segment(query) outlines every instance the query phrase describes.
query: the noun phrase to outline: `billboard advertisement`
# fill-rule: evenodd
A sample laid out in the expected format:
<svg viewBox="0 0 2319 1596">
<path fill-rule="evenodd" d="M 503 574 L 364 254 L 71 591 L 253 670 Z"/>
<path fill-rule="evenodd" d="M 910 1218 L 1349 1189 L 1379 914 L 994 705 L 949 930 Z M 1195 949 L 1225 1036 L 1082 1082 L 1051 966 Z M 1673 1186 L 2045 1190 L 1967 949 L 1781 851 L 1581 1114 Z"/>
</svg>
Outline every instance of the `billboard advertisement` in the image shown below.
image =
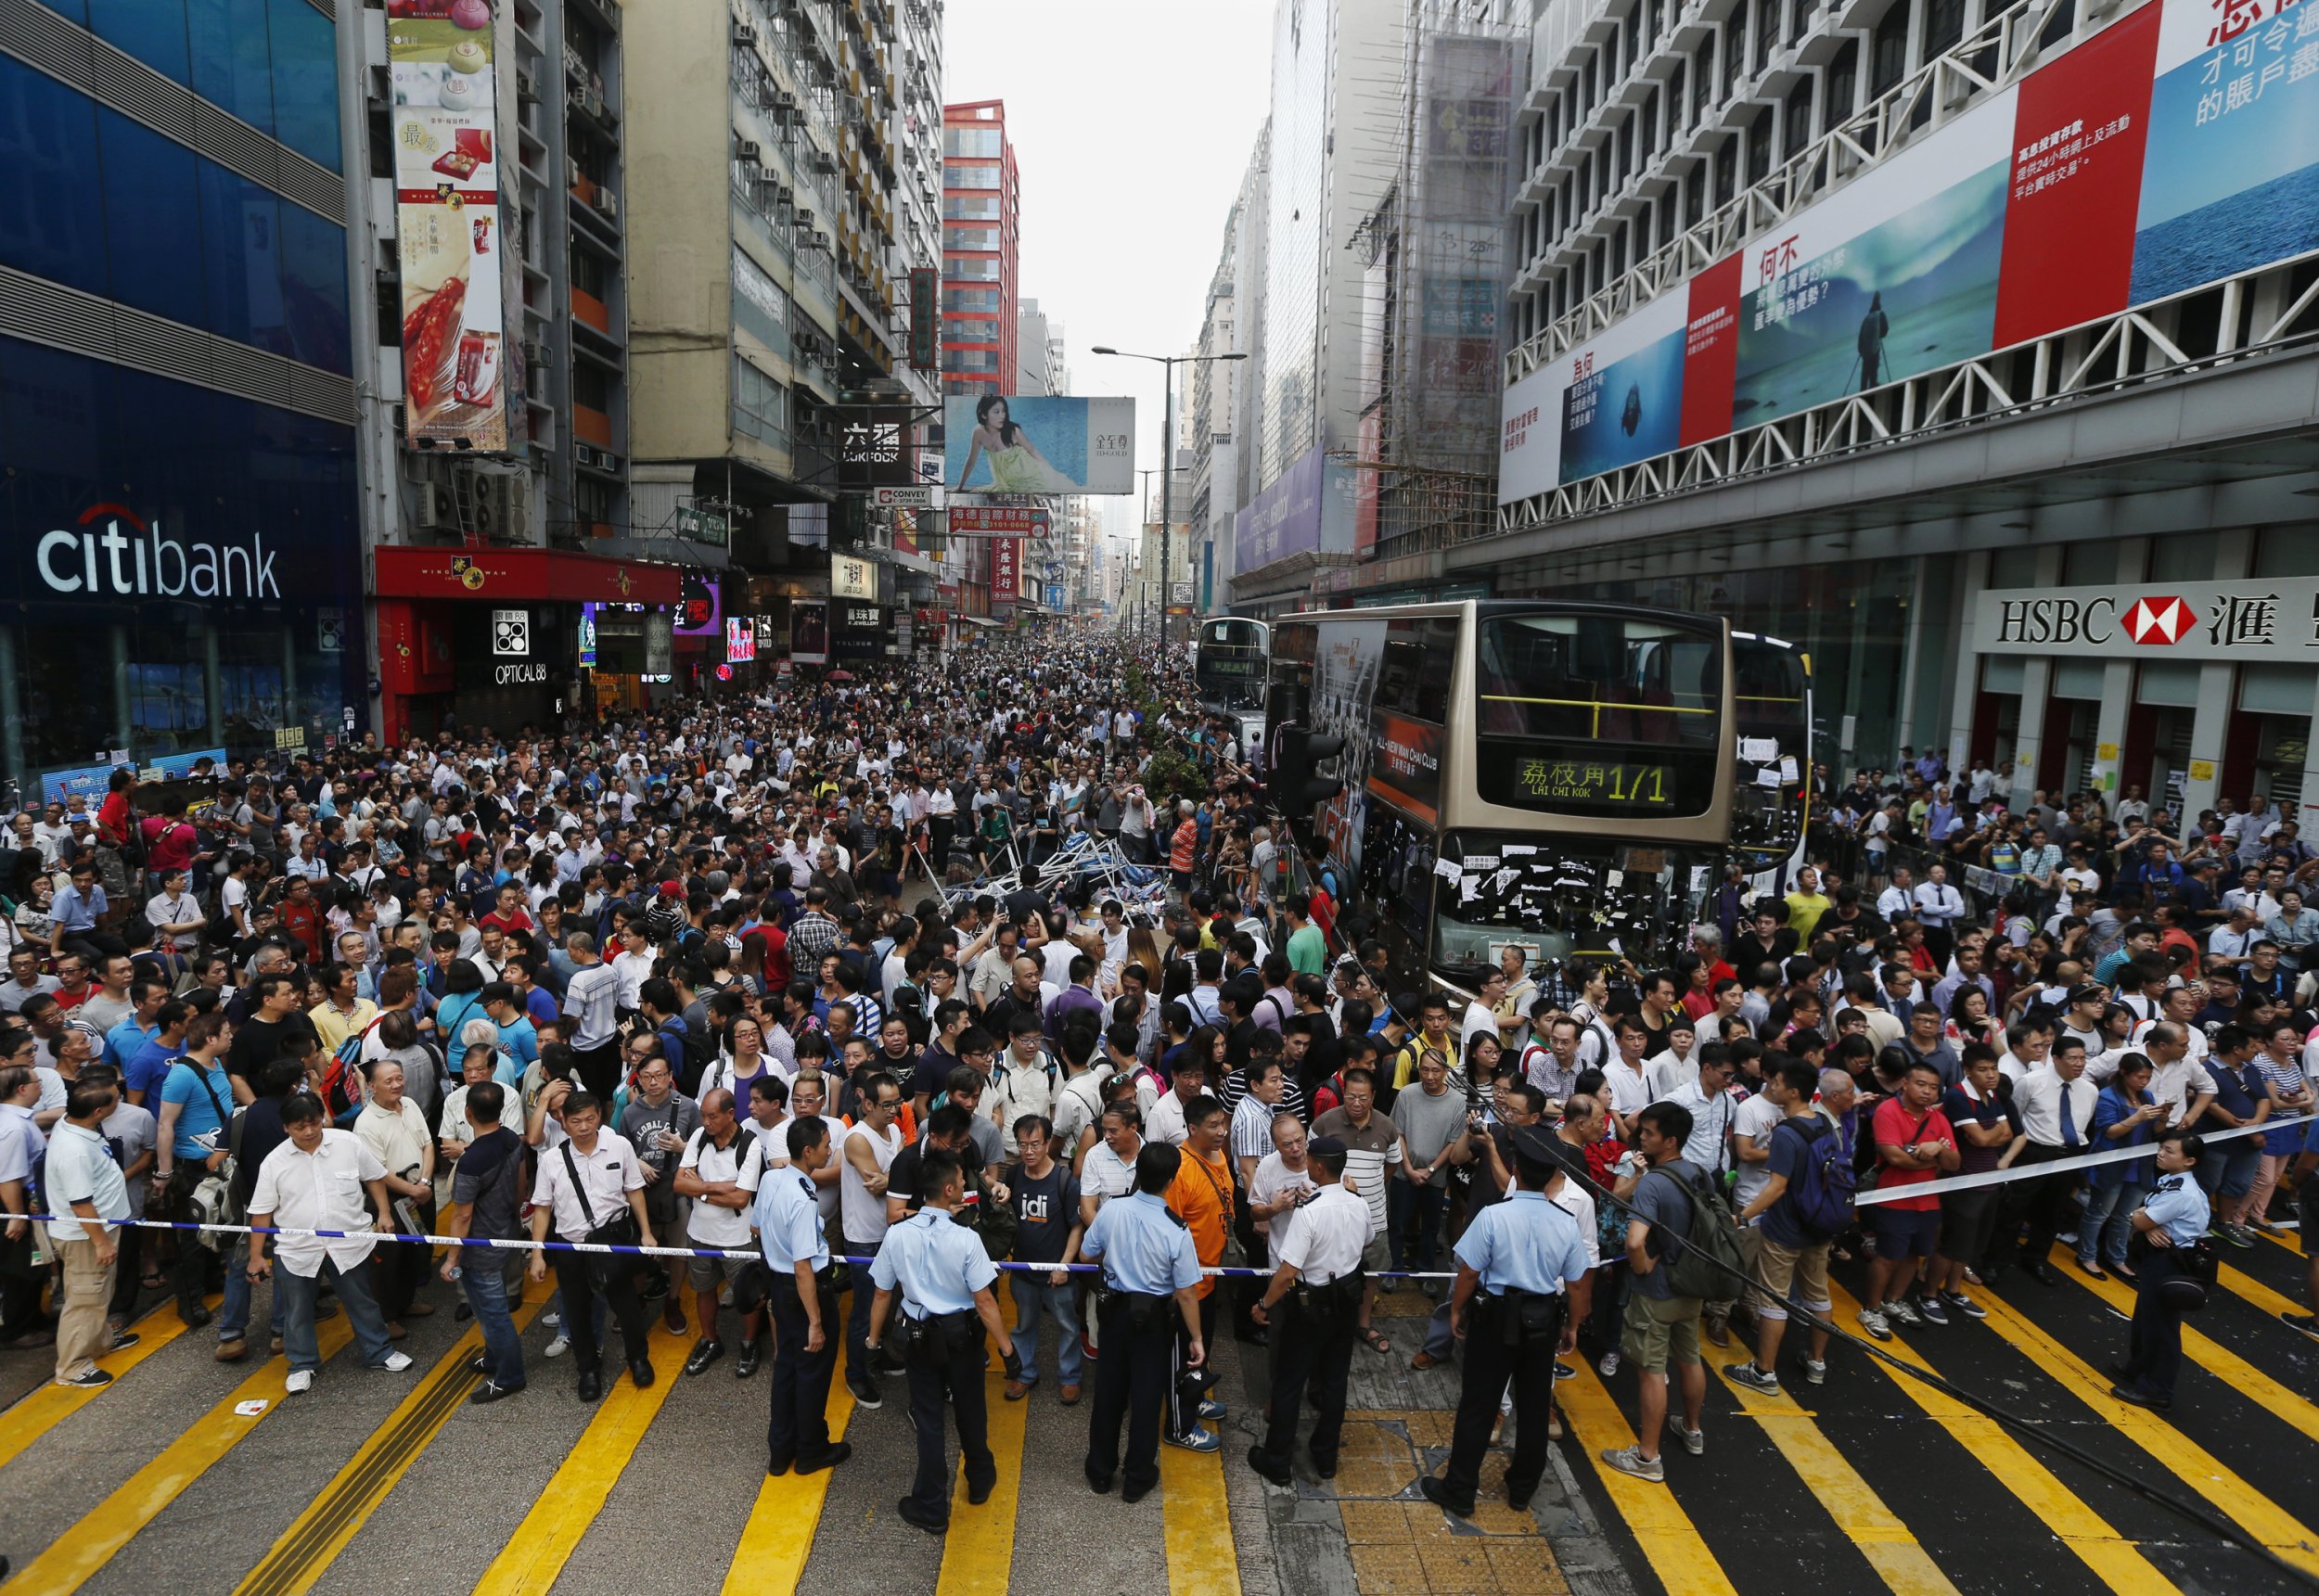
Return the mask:
<svg viewBox="0 0 2319 1596">
<path fill-rule="evenodd" d="M 1500 503 L 1505 503 L 2200 287 L 2242 271 L 2319 249 L 2319 20 L 2287 0 L 2163 0 L 2136 11 L 1941 128 L 1507 389 L 1501 408 Z"/>
<path fill-rule="evenodd" d="M 400 277 L 406 441 L 501 453 L 513 446 L 511 393 L 519 391 L 519 352 L 508 329 L 508 313 L 521 303 L 516 205 L 501 203 L 504 138 L 500 107 L 514 108 L 512 21 L 506 0 L 391 0 L 387 26 Z"/>
<path fill-rule="evenodd" d="M 790 606 L 790 659 L 798 665 L 822 665 L 827 661 L 829 651 L 829 635 L 826 606 L 817 602 L 793 601 Z"/>
<path fill-rule="evenodd" d="M 1048 511 L 1041 507 L 1013 506 L 958 505 L 948 511 L 948 529 L 951 535 L 976 537 L 1025 537 L 1044 538 L 1050 534 L 1051 522 Z"/>
<path fill-rule="evenodd" d="M 839 599 L 852 599 L 875 602 L 878 597 L 878 568 L 871 561 L 834 553 L 831 557 L 830 596 Z"/>
<path fill-rule="evenodd" d="M 1134 489 L 1134 399 L 986 395 L 952 397 L 946 402 L 944 481 L 955 489 L 1008 493 L 1054 494 L 1130 494 Z"/>
<path fill-rule="evenodd" d="M 720 580 L 688 570 L 684 576 L 673 630 L 674 636 L 721 637 L 723 633 L 722 589 Z"/>
<path fill-rule="evenodd" d="M 725 624 L 726 639 L 726 659 L 729 664 L 753 661 L 756 656 L 756 640 L 753 623 L 749 618 L 728 618 Z"/>
<path fill-rule="evenodd" d="M 1020 560 L 1021 540 L 1003 537 L 991 542 L 988 591 L 993 605 L 1016 603 L 1020 595 Z"/>
<path fill-rule="evenodd" d="M 1236 571 L 1244 574 L 1300 554 L 1348 552 L 1352 548 L 1357 493 L 1353 468 L 1329 460 L 1325 447 L 1317 445 L 1298 459 L 1236 515 L 1235 526 Z"/>
</svg>

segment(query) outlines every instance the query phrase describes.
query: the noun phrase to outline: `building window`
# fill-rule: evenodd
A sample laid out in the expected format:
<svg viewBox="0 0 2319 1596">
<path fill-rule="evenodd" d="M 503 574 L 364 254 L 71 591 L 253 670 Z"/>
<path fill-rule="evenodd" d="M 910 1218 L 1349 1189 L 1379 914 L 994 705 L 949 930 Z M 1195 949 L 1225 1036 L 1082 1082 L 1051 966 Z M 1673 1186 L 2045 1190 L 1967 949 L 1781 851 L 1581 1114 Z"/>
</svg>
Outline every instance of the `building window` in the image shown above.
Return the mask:
<svg viewBox="0 0 2319 1596">
<path fill-rule="evenodd" d="M 944 274 L 946 279 L 964 280 L 996 280 L 999 275 L 999 262 L 993 258 L 953 257 L 945 258 Z"/>
<path fill-rule="evenodd" d="M 958 287 L 945 289 L 942 295 L 942 306 L 943 310 L 994 311 L 1000 308 L 1000 291 L 996 288 Z"/>
<path fill-rule="evenodd" d="M 996 190 L 1002 186 L 1001 169 L 995 165 L 946 165 L 943 170 L 944 188 Z"/>
<path fill-rule="evenodd" d="M 997 158 L 1003 154 L 1003 132 L 995 128 L 946 127 L 943 135 L 943 153 L 946 157 Z"/>
<path fill-rule="evenodd" d="M 1859 46 L 1856 40 L 1847 40 L 1832 58 L 1826 71 L 1826 91 L 1824 106 L 1822 132 L 1829 132 L 1852 114 L 1857 88 Z"/>
<path fill-rule="evenodd" d="M 1764 180 L 1771 169 L 1774 120 L 1771 108 L 1762 108 L 1750 125 L 1748 134 L 1748 181 L 1752 185 Z"/>
<path fill-rule="evenodd" d="M 978 250 L 996 250 L 1001 247 L 999 230 L 994 227 L 946 227 L 943 232 L 943 246 L 945 249 Z"/>
<path fill-rule="evenodd" d="M 1872 97 L 1882 96 L 1899 83 L 1906 72 L 1911 13 L 1909 0 L 1899 0 L 1880 19 L 1874 32 L 1869 92 Z"/>
<path fill-rule="evenodd" d="M 995 196 L 945 196 L 942 213 L 945 220 L 998 221 L 1001 214 L 1001 200 Z"/>
</svg>

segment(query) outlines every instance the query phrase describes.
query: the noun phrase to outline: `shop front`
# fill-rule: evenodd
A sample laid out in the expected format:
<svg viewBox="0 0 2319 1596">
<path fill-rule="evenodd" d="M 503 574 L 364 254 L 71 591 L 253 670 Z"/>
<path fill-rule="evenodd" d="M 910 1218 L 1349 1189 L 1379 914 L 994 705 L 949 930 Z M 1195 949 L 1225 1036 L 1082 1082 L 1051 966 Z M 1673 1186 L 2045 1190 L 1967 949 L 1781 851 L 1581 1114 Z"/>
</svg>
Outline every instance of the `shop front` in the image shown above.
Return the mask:
<svg viewBox="0 0 2319 1596">
<path fill-rule="evenodd" d="M 101 788 L 112 766 L 172 769 L 205 753 L 221 760 L 325 745 L 365 719 L 355 440 L 352 428 L 50 349 L 0 338 L 0 775 L 28 796 L 69 780 Z"/>
<path fill-rule="evenodd" d="M 650 614 L 672 615 L 683 597 L 684 573 L 676 567 L 556 550 L 397 546 L 379 548 L 376 556 L 382 730 L 390 742 L 456 730 L 516 734 L 527 727 L 545 730 L 597 706 L 592 682 L 604 648 L 605 610 L 637 616 L 640 636 Z"/>
</svg>

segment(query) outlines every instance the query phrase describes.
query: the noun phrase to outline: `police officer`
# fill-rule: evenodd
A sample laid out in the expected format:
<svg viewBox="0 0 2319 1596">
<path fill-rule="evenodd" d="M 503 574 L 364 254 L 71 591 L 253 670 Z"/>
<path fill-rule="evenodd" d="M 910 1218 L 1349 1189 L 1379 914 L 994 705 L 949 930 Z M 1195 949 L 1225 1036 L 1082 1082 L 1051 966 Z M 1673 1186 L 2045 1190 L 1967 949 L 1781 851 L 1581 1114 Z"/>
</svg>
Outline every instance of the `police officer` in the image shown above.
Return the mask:
<svg viewBox="0 0 2319 1596">
<path fill-rule="evenodd" d="M 1364 1278 L 1361 1265 L 1370 1229 L 1366 1199 L 1346 1191 L 1341 1182 L 1349 1147 L 1338 1137 L 1315 1138 L 1307 1148 L 1308 1168 L 1317 1189 L 1298 1205 L 1294 1221 L 1278 1248 L 1275 1271 L 1251 1312 L 1257 1323 L 1280 1331 L 1269 1337 L 1274 1363 L 1268 1426 L 1262 1442 L 1249 1449 L 1249 1462 L 1256 1472 L 1278 1486 L 1292 1486 L 1291 1456 L 1305 1388 L 1311 1383 L 1317 1416 L 1310 1445 L 1313 1464 L 1323 1479 L 1336 1475 L 1339 1437 Z"/>
<path fill-rule="evenodd" d="M 1127 1436 L 1122 1500 L 1135 1502 L 1158 1485 L 1161 1410 L 1174 1373 L 1174 1330 L 1179 1320 L 1189 1341 L 1185 1362 L 1195 1370 L 1205 1364 L 1197 1287 L 1201 1276 L 1196 1246 L 1184 1220 L 1167 1207 L 1164 1195 L 1181 1169 L 1182 1154 L 1175 1146 L 1146 1142 L 1136 1156 L 1134 1192 L 1102 1204 L 1081 1243 L 1081 1258 L 1103 1263 L 1106 1289 L 1096 1311 L 1103 1357 L 1097 1360 L 1085 1475 L 1095 1492 L 1108 1492 L 1119 1461 L 1122 1425 Z"/>
<path fill-rule="evenodd" d="M 955 1409 L 969 1504 L 983 1504 L 996 1485 L 997 1469 L 987 1441 L 982 1331 L 1004 1347 L 1007 1378 L 1019 1379 L 1021 1369 L 991 1289 L 998 1272 L 975 1232 L 955 1221 L 964 1191 L 964 1170 L 955 1154 L 931 1148 L 923 1155 L 918 1180 L 922 1208 L 889 1231 L 871 1271 L 876 1292 L 865 1345 L 875 1353 L 882 1344 L 900 1293 L 910 1409 L 917 1443 L 917 1465 L 911 1492 L 897 1506 L 903 1519 L 934 1534 L 946 1531 L 951 1505 L 942 1411 L 946 1399 Z"/>
<path fill-rule="evenodd" d="M 1522 1126 L 1512 1138 L 1515 1184 L 1505 1201 L 1487 1206 L 1475 1217 L 1454 1248 L 1460 1266 L 1452 1298 L 1453 1332 L 1467 1343 L 1449 1460 L 1441 1475 L 1418 1481 L 1423 1496 L 1454 1514 L 1470 1517 L 1475 1508 L 1479 1474 L 1509 1379 L 1513 1385 L 1517 1434 L 1514 1455 L 1505 1475 L 1509 1503 L 1525 1509 L 1546 1468 L 1553 1364 L 1567 1326 L 1583 1321 L 1592 1302 L 1585 1251 L 1575 1219 L 1547 1199 L 1550 1188 L 1564 1177 L 1543 1130 Z"/>
<path fill-rule="evenodd" d="M 2161 1411 L 2171 1410 L 2181 1367 L 2181 1317 L 2187 1305 L 2180 1298 L 2199 1296 L 2208 1276 L 2197 1269 L 2195 1252 L 2210 1226 L 2210 1201 L 2194 1174 L 2203 1150 L 2202 1138 L 2178 1128 L 2160 1132 L 2156 1160 L 2160 1178 L 2147 1202 L 2132 1215 L 2138 1290 L 2127 1359 L 2110 1366 L 2116 1380 L 2110 1394 L 2120 1400 Z"/>
<path fill-rule="evenodd" d="M 765 1171 L 752 1207 L 761 1250 L 772 1278 L 766 1293 L 775 1334 L 768 1442 L 768 1475 L 781 1475 L 794 1466 L 800 1474 L 811 1474 L 843 1462 L 852 1454 L 851 1443 L 830 1441 L 826 1411 L 837 1351 L 829 1251 L 820 1219 L 814 1173 L 835 1158 L 826 1120 L 814 1117 L 794 1118 L 785 1128 L 790 1168 Z"/>
</svg>

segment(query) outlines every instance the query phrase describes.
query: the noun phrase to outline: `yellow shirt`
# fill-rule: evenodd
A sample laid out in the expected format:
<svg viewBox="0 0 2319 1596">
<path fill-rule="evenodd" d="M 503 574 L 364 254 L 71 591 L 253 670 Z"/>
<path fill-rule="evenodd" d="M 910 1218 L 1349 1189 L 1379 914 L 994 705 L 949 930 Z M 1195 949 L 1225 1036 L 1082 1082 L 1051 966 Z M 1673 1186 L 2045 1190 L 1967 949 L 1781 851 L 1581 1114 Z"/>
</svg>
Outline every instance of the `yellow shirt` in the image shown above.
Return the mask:
<svg viewBox="0 0 2319 1596">
<path fill-rule="evenodd" d="M 351 1015 L 341 1013 L 333 1002 L 326 1002 L 308 1011 L 308 1017 L 319 1036 L 323 1053 L 326 1058 L 335 1053 L 350 1036 L 360 1034 L 380 1013 L 374 1002 L 365 999 L 358 999 Z"/>
<path fill-rule="evenodd" d="M 1797 934 L 1799 951 L 1807 951 L 1816 923 L 1832 906 L 1832 900 L 1825 895 L 1790 892 L 1784 897 L 1789 912 L 1788 926 Z"/>
</svg>

